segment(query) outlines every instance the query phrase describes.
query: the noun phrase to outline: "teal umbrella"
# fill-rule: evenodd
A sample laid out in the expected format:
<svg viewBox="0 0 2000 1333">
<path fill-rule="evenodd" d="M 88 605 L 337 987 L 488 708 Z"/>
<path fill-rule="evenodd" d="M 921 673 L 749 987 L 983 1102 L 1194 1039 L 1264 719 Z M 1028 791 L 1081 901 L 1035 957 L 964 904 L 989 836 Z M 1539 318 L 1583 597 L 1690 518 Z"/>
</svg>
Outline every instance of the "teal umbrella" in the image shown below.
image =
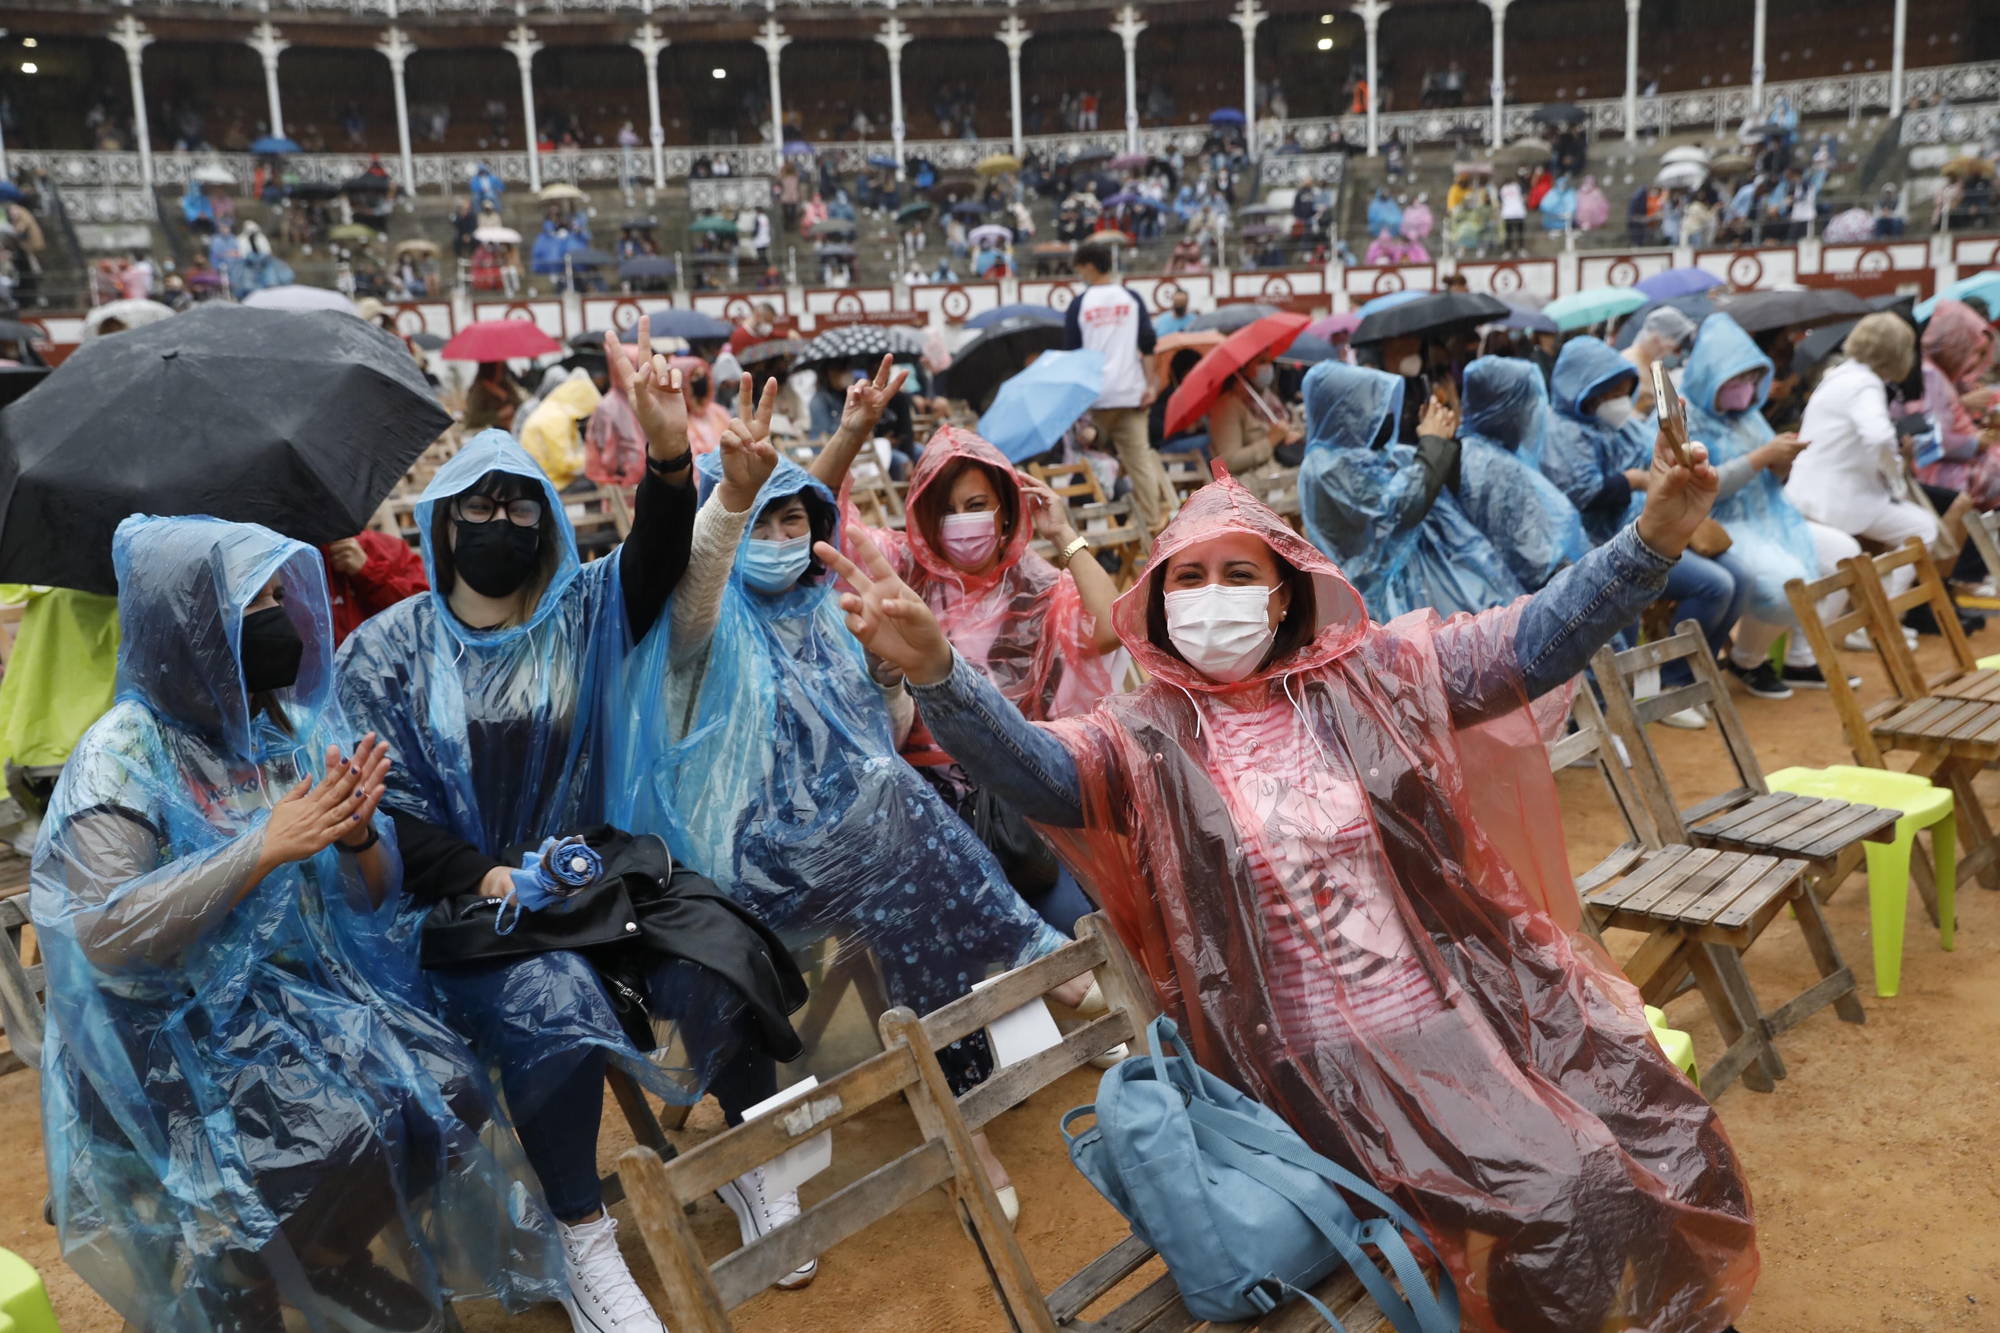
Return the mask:
<svg viewBox="0 0 2000 1333">
<path fill-rule="evenodd" d="M 732 219 L 716 214 L 712 214 L 696 218 L 688 227 L 689 232 L 703 233 L 734 234 L 738 228 Z"/>
<path fill-rule="evenodd" d="M 1979 296 L 1991 307 L 2000 303 L 2000 271 L 1989 270 L 1961 279 L 1947 287 L 1937 295 L 1916 305 L 1912 314 L 1919 321 L 1928 320 L 1941 300 L 1963 300 L 1969 296 Z"/>
<path fill-rule="evenodd" d="M 1567 331 L 1590 326 L 1627 314 L 1649 303 L 1646 294 L 1630 287 L 1602 287 L 1585 290 L 1550 302 L 1543 307 L 1542 313 L 1554 321 L 1560 330 Z"/>
<path fill-rule="evenodd" d="M 1010 460 L 1017 463 L 1048 451 L 1096 400 L 1102 389 L 1104 358 L 1102 351 L 1086 348 L 1063 352 L 1043 352 L 1035 362 L 1001 385 L 991 406 L 979 422 L 978 433 L 999 448 Z"/>
</svg>

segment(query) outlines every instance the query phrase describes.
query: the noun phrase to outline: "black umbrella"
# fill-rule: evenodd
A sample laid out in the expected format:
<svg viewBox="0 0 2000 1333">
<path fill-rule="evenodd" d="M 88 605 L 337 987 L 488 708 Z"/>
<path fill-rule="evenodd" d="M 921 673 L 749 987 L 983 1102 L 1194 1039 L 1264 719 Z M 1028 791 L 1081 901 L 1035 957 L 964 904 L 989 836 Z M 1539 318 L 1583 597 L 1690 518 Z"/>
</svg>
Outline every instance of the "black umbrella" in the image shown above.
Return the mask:
<svg viewBox="0 0 2000 1333">
<path fill-rule="evenodd" d="M 983 410 L 1002 383 L 1021 371 L 1033 353 L 1061 348 L 1064 342 L 1064 327 L 1034 316 L 1014 315 L 989 324 L 956 351 L 948 368 L 939 375 L 934 386 L 945 396 L 962 399 Z"/>
<path fill-rule="evenodd" d="M 1425 335 L 1440 338 L 1484 324 L 1505 320 L 1512 312 L 1511 308 L 1495 298 L 1478 294 L 1445 293 L 1411 300 L 1367 316 L 1351 335 L 1350 343 L 1356 346 L 1380 342 L 1399 337 Z"/>
<path fill-rule="evenodd" d="M 320 545 L 355 535 L 426 447 L 451 424 L 401 340 L 348 314 L 206 305 L 179 317 L 85 344 L 38 388 L 0 413 L 0 579 L 115 594 L 111 539 L 117 523 L 133 513 L 209 516 L 263 524 L 301 541 Z"/>
<path fill-rule="evenodd" d="M 352 194 L 387 194 L 391 188 L 391 181 L 386 175 L 380 176 L 362 174 L 343 183 L 340 187 L 341 192 Z"/>
<path fill-rule="evenodd" d="M 797 366 L 801 367 L 860 358 L 878 359 L 886 353 L 912 355 L 922 352 L 922 335 L 910 329 L 865 323 L 854 323 L 835 327 L 815 337 L 798 354 Z"/>
<path fill-rule="evenodd" d="M 750 345 L 737 355 L 739 363 L 746 366 L 778 358 L 796 356 L 807 345 L 805 340 L 794 338 L 778 338 Z"/>
<path fill-rule="evenodd" d="M 1241 303 L 1221 306 L 1214 311 L 1196 316 L 1188 325 L 1185 331 L 1192 332 L 1210 330 L 1233 332 L 1268 315 L 1279 313 L 1277 307 L 1260 303 Z"/>
<path fill-rule="evenodd" d="M 428 332 L 420 332 L 410 336 L 410 340 L 418 347 L 428 352 L 440 351 L 446 344 L 447 339 L 439 334 Z"/>
<path fill-rule="evenodd" d="M 837 218 L 828 218 L 814 225 L 810 230 L 810 234 L 815 237 L 836 236 L 852 236 L 857 232 L 857 226 L 854 221 Z M 922 207 L 928 209 L 930 205 L 926 204 Z"/>
<path fill-rule="evenodd" d="M 1860 317 L 1872 312 L 1867 302 L 1850 292 L 1840 289 L 1811 289 L 1796 291 L 1763 291 L 1746 293 L 1733 297 L 1720 307 L 1747 332 L 1754 334 L 1790 326 L 1811 327 Z"/>
<path fill-rule="evenodd" d="M 619 277 L 626 280 L 671 279 L 677 273 L 674 261 L 666 258 L 649 256 L 625 261 L 619 268 Z"/>
<path fill-rule="evenodd" d="M 615 256 L 604 251 L 588 247 L 581 247 L 567 252 L 565 257 L 573 268 L 600 267 L 618 262 Z"/>
<path fill-rule="evenodd" d="M 1589 112 L 1572 104 L 1559 102 L 1542 105 L 1531 116 L 1532 121 L 1554 125 L 1570 125 L 1582 123 L 1589 118 Z"/>
<path fill-rule="evenodd" d="M 1859 321 L 1859 317 L 1819 326 L 1807 334 L 1794 348 L 1791 366 L 1793 374 L 1803 375 L 1840 348 Z M 1904 307 L 1899 313 L 1908 318 L 1910 305 L 1916 298 L 1910 295 L 1890 295 L 1866 300 L 1872 311 L 1895 310 L 1899 305 Z"/>
<path fill-rule="evenodd" d="M 649 312 L 651 337 L 677 337 L 692 342 L 726 339 L 733 333 L 735 326 L 697 311 L 668 309 Z M 620 341 L 627 344 L 637 343 L 637 322 L 620 333 Z"/>
<path fill-rule="evenodd" d="M 47 364 L 33 346 L 34 342 L 47 336 L 35 327 L 8 320 L 0 320 L 0 342 L 12 342 L 16 344 L 23 366 L 40 367 Z"/>
<path fill-rule="evenodd" d="M 22 397 L 53 372 L 45 365 L 36 364 L 5 367 L 0 367 L 0 407 L 4 407 Z"/>
<path fill-rule="evenodd" d="M 290 186 L 287 190 L 288 197 L 297 200 L 329 200 L 338 196 L 342 191 L 342 187 L 328 183 L 318 182 L 302 182 Z"/>
</svg>

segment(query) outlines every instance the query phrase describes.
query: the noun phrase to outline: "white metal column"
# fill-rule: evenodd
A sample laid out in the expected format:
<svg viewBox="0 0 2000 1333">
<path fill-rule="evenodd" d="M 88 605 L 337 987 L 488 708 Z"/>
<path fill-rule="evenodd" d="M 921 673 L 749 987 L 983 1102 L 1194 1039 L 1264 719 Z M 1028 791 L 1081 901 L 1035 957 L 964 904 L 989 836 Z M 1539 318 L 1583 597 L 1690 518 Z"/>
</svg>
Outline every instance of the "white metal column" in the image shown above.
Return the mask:
<svg viewBox="0 0 2000 1333">
<path fill-rule="evenodd" d="M 914 39 L 909 30 L 894 13 L 892 7 L 888 20 L 874 37 L 885 49 L 889 60 L 891 91 L 891 134 L 898 181 L 903 178 L 904 168 L 905 123 L 901 79 L 901 62 L 903 49 Z"/>
<path fill-rule="evenodd" d="M 1908 5 L 1907 0 L 1896 0 L 1894 12 L 1890 96 L 1890 115 L 1901 115 L 1905 109 L 1905 73 L 1907 17 Z"/>
<path fill-rule="evenodd" d="M 657 190 L 665 186 L 664 135 L 660 96 L 657 56 L 671 43 L 661 35 L 657 26 L 649 19 L 641 24 L 629 43 L 641 54 L 644 62 L 649 116 L 649 142 L 651 146 L 654 185 Z"/>
<path fill-rule="evenodd" d="M 773 147 L 781 151 L 784 143 L 781 83 L 781 51 L 792 42 L 774 16 L 767 16 L 755 43 L 766 53 L 768 67 L 770 108 L 770 122 Z"/>
<path fill-rule="evenodd" d="M 1128 153 L 1138 153 L 1140 140 L 1139 127 L 1140 122 L 1136 78 L 1136 51 L 1138 38 L 1148 25 L 1140 19 L 1137 7 L 1128 3 L 1120 9 L 1112 30 L 1122 40 L 1124 61 L 1126 149 Z"/>
<path fill-rule="evenodd" d="M 543 47 L 523 22 L 511 30 L 509 40 L 504 47 L 515 56 L 519 67 L 526 134 L 526 156 L 530 189 L 538 193 L 542 187 L 538 148 L 538 132 L 532 80 L 534 55 Z"/>
<path fill-rule="evenodd" d="M 1492 70 L 1490 87 L 1492 122 L 1489 143 L 1496 148 L 1504 142 L 1504 102 L 1505 98 L 1504 31 L 1505 13 L 1511 0 L 1486 0 L 1492 16 Z"/>
<path fill-rule="evenodd" d="M 1255 83 L 1255 41 L 1257 29 L 1269 14 L 1258 8 L 1255 0 L 1241 0 L 1232 18 L 1241 31 L 1243 40 L 1244 104 L 1246 141 L 1250 157 L 1254 160 L 1261 156 L 1256 126 Z"/>
<path fill-rule="evenodd" d="M 1626 66 L 1626 84 L 1624 102 L 1625 124 L 1625 137 L 1628 143 L 1636 141 L 1638 128 L 1638 72 L 1639 22 L 1642 0 L 1625 0 L 1627 17 Z"/>
<path fill-rule="evenodd" d="M 134 130 L 139 156 L 142 182 L 149 192 L 154 186 L 154 180 L 149 121 L 146 107 L 142 68 L 142 51 L 155 40 L 136 19 L 128 15 L 112 28 L 111 39 L 124 50 L 128 64 L 133 106 Z"/>
<path fill-rule="evenodd" d="M 278 78 L 279 55 L 291 44 L 281 39 L 278 29 L 266 19 L 253 29 L 246 42 L 260 57 L 263 65 L 267 97 L 270 133 L 274 137 L 285 137 Z"/>
<path fill-rule="evenodd" d="M 1755 0 L 1754 11 L 1750 104 L 1752 113 L 1761 113 L 1764 108 L 1764 87 L 1766 72 L 1767 19 L 1767 0 Z"/>
<path fill-rule="evenodd" d="M 416 185 L 405 77 L 406 62 L 416 48 L 404 31 L 393 25 L 386 31 L 383 42 L 375 47 L 389 62 L 391 66 L 404 190 L 414 196 Z"/>
<path fill-rule="evenodd" d="M 1014 156 L 1020 157 L 1025 154 L 1021 76 L 1021 58 L 1023 47 L 1032 34 L 1015 14 L 1010 12 L 996 37 L 1008 51 L 1012 135 Z"/>
<path fill-rule="evenodd" d="M 1378 31 L 1381 18 L 1390 7 L 1388 0 L 1360 0 L 1353 8 L 1364 22 L 1365 36 L 1365 74 L 1367 90 L 1366 111 L 1366 150 L 1368 156 L 1376 156 L 1379 150 L 1380 136 L 1379 130 L 1378 49 Z"/>
</svg>

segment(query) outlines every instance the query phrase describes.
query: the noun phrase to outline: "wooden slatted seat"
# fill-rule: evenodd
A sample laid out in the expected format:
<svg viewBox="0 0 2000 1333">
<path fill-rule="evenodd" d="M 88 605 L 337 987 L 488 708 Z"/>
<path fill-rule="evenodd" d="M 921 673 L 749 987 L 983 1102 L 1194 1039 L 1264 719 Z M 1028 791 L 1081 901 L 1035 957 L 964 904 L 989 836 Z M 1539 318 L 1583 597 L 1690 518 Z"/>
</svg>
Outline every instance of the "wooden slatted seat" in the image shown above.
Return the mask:
<svg viewBox="0 0 2000 1333">
<path fill-rule="evenodd" d="M 1877 646 L 1896 693 L 1907 700 L 1934 695 L 2000 703 L 2000 670 L 1981 668 L 1958 619 L 1957 610 L 1927 549 L 1914 537 L 1898 549 L 1856 561 L 1857 589 L 1875 621 L 1887 620 L 1899 625 L 1904 614 L 1920 605 L 1928 605 L 1952 657 L 1952 664 L 1934 676 L 1924 672 L 1900 632 L 1886 636 Z M 1909 589 L 1893 597 L 1887 593 L 1888 575 L 1903 568 L 1914 568 L 1915 582 Z M 1969 526 L 1983 529 L 1983 515 Z"/>
<path fill-rule="evenodd" d="M 1836 572 L 1815 581 L 1792 580 L 1786 585 L 1789 599 L 1823 676 L 1857 764 L 1888 769 L 1887 755 L 1900 751 L 1913 755 L 1908 771 L 1952 790 L 1961 857 L 1956 868 L 1960 885 L 1975 877 L 1988 889 L 2000 889 L 2000 850 L 1972 782 L 1988 762 L 2000 757 L 2000 701 L 1935 696 L 1902 637 L 1897 600 L 1887 597 L 1881 577 L 1885 561 L 1889 569 L 1927 558 L 1919 545 L 1872 558 L 1857 555 L 1841 562 Z M 1856 628 L 1865 628 L 1890 685 L 1890 695 L 1865 707 L 1849 682 L 1835 645 Z M 1912 872 L 1933 924 L 1938 922 L 1935 875 L 1919 848 L 1912 858 Z M 1821 619 L 1820 603 L 1840 593 L 1848 594 L 1849 609 L 1831 621 Z M 1940 623 L 1948 636 L 1958 630 L 1954 613 Z"/>
<path fill-rule="evenodd" d="M 1029 471 L 1044 482 L 1069 505 L 1071 520 L 1080 535 L 1089 539 L 1091 552 L 1112 551 L 1120 563 L 1114 577 L 1121 586 L 1128 586 L 1141 566 L 1149 542 L 1128 500 L 1111 500 L 1105 493 L 1090 463 L 1080 462 L 1030 465 Z M 1037 548 L 1048 555 L 1046 542 Z"/>
</svg>

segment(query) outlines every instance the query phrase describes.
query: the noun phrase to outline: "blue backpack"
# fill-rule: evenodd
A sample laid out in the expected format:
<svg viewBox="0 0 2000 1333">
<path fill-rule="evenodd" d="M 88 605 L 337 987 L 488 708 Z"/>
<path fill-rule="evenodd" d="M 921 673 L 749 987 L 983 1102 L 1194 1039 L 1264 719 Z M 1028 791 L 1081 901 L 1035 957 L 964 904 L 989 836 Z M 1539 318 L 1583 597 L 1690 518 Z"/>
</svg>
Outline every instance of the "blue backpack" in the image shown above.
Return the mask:
<svg viewBox="0 0 2000 1333">
<path fill-rule="evenodd" d="M 1163 1259 L 1190 1314 L 1213 1323 L 1254 1319 L 1295 1296 L 1304 1297 L 1336 1331 L 1343 1327 L 1309 1290 L 1344 1263 L 1353 1270 L 1399 1333 L 1455 1333 L 1461 1326 L 1455 1287 L 1440 1263 L 1440 1287 L 1435 1297 L 1401 1235 L 1409 1231 L 1437 1254 L 1416 1223 L 1384 1194 L 1309 1148 L 1275 1112 L 1196 1066 L 1173 1021 L 1163 1015 L 1151 1027 L 1151 1055 L 1126 1059 L 1103 1074 L 1096 1103 L 1072 1109 L 1060 1121 L 1073 1163 Z M 1361 1247 L 1374 1246 L 1390 1263 L 1409 1298 L 1404 1300 Z M 1363 1223 L 1341 1195 L 1344 1190 L 1383 1215 Z M 1096 1126 L 1072 1136 L 1071 1123 L 1094 1114 Z M 1161 1054 L 1170 1044 L 1177 1058 Z"/>
</svg>

